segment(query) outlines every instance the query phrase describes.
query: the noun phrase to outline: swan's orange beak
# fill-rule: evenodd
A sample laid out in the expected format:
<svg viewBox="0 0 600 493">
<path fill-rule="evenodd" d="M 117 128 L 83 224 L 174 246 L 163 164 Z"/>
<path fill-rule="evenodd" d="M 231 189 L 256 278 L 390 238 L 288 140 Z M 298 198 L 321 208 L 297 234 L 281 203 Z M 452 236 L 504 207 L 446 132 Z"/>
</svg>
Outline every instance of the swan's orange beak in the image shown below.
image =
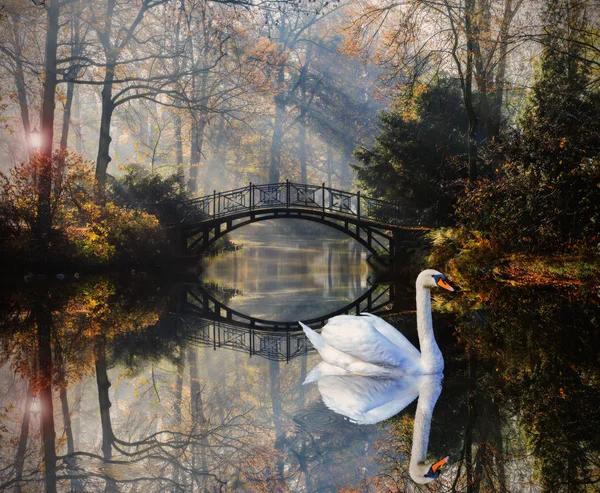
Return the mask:
<svg viewBox="0 0 600 493">
<path fill-rule="evenodd" d="M 444 280 L 441 278 L 437 281 L 437 285 L 443 288 L 452 292 L 454 292 L 454 288 Z"/>
<path fill-rule="evenodd" d="M 438 469 L 440 469 L 443 465 L 447 463 L 449 459 L 449 455 L 438 462 L 432 465 L 431 470 L 432 468 L 433 473 L 437 473 Z"/>
</svg>

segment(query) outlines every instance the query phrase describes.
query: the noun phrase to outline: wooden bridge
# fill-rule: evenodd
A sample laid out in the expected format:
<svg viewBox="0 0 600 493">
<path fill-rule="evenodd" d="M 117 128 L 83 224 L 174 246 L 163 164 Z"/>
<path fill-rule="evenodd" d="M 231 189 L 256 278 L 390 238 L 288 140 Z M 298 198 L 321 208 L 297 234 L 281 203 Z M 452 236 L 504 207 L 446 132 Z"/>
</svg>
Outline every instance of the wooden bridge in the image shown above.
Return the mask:
<svg viewBox="0 0 600 493">
<path fill-rule="evenodd" d="M 432 211 L 408 209 L 395 202 L 385 201 L 364 196 L 359 192 L 348 192 L 321 185 L 298 184 L 287 181 L 283 183 L 260 185 L 253 184 L 233 190 L 220 192 L 177 204 L 176 221 L 171 227 L 180 256 L 198 256 L 220 238 L 234 230 L 255 222 L 280 218 L 293 218 L 311 221 L 327 225 L 348 235 L 360 243 L 374 256 L 394 258 L 403 230 L 419 227 L 430 221 Z"/>
</svg>

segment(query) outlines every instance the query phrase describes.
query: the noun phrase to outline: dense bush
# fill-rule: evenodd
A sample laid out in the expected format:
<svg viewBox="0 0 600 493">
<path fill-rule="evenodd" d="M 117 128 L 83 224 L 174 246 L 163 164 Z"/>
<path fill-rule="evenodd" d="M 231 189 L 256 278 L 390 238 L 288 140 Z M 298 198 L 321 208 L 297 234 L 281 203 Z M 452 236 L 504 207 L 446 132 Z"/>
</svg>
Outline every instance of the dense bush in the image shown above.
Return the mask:
<svg viewBox="0 0 600 493">
<path fill-rule="evenodd" d="M 101 203 L 94 202 L 94 170 L 91 163 L 83 161 L 80 156 L 63 150 L 53 155 L 51 165 L 52 187 L 50 204 L 51 228 L 47 238 L 41 242 L 34 235 L 38 213 L 39 189 L 37 179 L 44 158 L 38 155 L 12 169 L 9 176 L 0 174 L 0 249 L 4 260 L 17 263 L 42 262 L 67 262 L 87 264 L 101 264 L 126 261 L 141 261 L 167 250 L 164 230 L 156 217 L 140 210 L 128 208 L 109 201 Z"/>
<path fill-rule="evenodd" d="M 504 251 L 541 252 L 562 252 L 574 249 L 596 250 L 600 237 L 600 106 L 600 93 L 591 74 L 591 65 L 584 53 L 585 40 L 578 39 L 578 33 L 585 32 L 585 13 L 579 7 L 560 2 L 550 5 L 545 46 L 532 90 L 519 122 L 519 129 L 496 144 L 488 153 L 488 162 L 499 163 L 492 179 L 481 181 L 468 190 L 458 203 L 457 217 L 467 227 L 489 233 Z"/>
<path fill-rule="evenodd" d="M 176 204 L 188 198 L 182 186 L 182 177 L 178 174 L 173 174 L 166 177 L 151 171 L 141 165 L 136 165 L 128 167 L 124 175 L 115 177 L 110 180 L 108 190 L 108 195 L 115 204 L 123 207 L 143 209 L 157 215 L 162 222 L 167 224 L 176 221 Z"/>
<path fill-rule="evenodd" d="M 520 166 L 513 168 L 508 166 L 500 172 L 497 179 L 481 181 L 460 198 L 457 207 L 457 216 L 462 223 L 472 229 L 488 232 L 505 252 L 539 252 L 568 251 L 574 249 L 594 250 L 600 240 L 600 168 L 598 160 L 580 162 L 580 166 L 559 178 L 552 180 L 539 173 L 527 170 Z"/>
</svg>

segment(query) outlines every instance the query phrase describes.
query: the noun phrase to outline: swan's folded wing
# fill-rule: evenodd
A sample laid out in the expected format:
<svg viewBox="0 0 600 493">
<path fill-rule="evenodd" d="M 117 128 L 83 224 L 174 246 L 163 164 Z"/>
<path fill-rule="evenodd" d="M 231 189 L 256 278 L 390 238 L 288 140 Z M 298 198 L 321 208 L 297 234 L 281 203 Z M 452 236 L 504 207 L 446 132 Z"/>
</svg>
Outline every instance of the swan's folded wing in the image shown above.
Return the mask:
<svg viewBox="0 0 600 493">
<path fill-rule="evenodd" d="M 367 317 L 373 326 L 383 335 L 402 350 L 409 354 L 415 359 L 419 359 L 421 355 L 418 349 L 398 330 L 390 324 L 378 316 L 368 313 L 361 313 L 361 316 Z"/>
<path fill-rule="evenodd" d="M 419 359 L 415 360 L 414 352 L 408 352 L 395 345 L 372 325 L 367 317 L 358 317 L 340 316 L 333 317 L 321 331 L 321 335 L 328 345 L 346 354 L 373 364 L 385 366 L 393 366 L 409 370 L 414 366 L 419 364 Z"/>
</svg>

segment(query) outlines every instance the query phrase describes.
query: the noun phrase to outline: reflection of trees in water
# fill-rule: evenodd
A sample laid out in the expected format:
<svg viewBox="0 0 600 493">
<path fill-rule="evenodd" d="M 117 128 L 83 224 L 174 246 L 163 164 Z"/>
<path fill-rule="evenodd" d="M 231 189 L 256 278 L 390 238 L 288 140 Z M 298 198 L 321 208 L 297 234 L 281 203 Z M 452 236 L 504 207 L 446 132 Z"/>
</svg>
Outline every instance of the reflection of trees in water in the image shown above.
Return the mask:
<svg viewBox="0 0 600 493">
<path fill-rule="evenodd" d="M 600 437 L 595 431 L 600 422 L 600 370 L 598 358 L 600 343 L 600 310 L 596 296 L 548 289 L 522 289 L 500 286 L 494 293 L 465 295 L 451 302 L 450 310 L 459 314 L 450 326 L 455 329 L 459 344 L 444 340 L 444 326 L 437 324 L 446 361 L 444 388 L 433 417 L 430 452 L 433 457 L 449 454 L 454 465 L 438 480 L 422 489 L 429 491 L 459 491 L 476 492 L 499 491 L 557 491 L 580 492 L 595 491 L 600 483 Z M 377 446 L 384 469 L 367 484 L 348 491 L 402 491 L 411 484 L 407 465 L 411 439 L 413 411 L 409 410 L 391 420 L 390 432 Z"/>
<path fill-rule="evenodd" d="M 347 473 L 344 465 L 352 447 L 369 457 L 352 434 L 331 434 L 297 429 L 292 422 L 292 413 L 305 405 L 311 391 L 298 384 L 306 377 L 306 360 L 281 368 L 278 363 L 249 364 L 237 353 L 188 346 L 176 331 L 171 315 L 158 316 L 169 304 L 150 286 L 130 290 L 104 280 L 75 286 L 53 287 L 11 297 L 0 317 L 0 342 L 5 356 L 24 381 L 3 396 L 1 405 L 14 404 L 14 418 L 0 436 L 2 467 L 0 471 L 0 490 L 128 491 L 141 488 L 145 491 L 237 490 L 246 491 L 284 491 L 327 482 L 333 470 L 335 484 Z M 33 399 L 42 395 L 40 416 L 31 412 Z M 40 453 L 38 430 L 46 454 Z"/>
<path fill-rule="evenodd" d="M 1 308 L 0 331 L 5 376 L 13 367 L 24 380 L 20 383 L 5 377 L 0 382 L 4 431 L 0 431 L 0 490 L 28 491 L 40 488 L 79 491 L 128 491 L 135 487 L 150 491 L 229 490 L 252 491 L 285 491 L 351 484 L 356 491 L 383 491 L 414 487 L 406 471 L 412 436 L 413 407 L 386 424 L 390 432 L 377 443 L 382 474 L 343 467 L 345 462 L 368 464 L 372 456 L 372 429 L 353 426 L 336 433 L 334 426 L 311 430 L 293 423 L 298 410 L 314 405 L 315 390 L 300 384 L 306 376 L 306 359 L 284 365 L 247 359 L 238 353 L 188 346 L 170 315 L 158 316 L 168 305 L 152 286 L 132 291 L 103 280 L 75 286 L 39 287 L 26 294 L 14 292 Z M 598 383 L 599 312 L 596 298 L 553 291 L 503 288 L 474 307 L 466 297 L 455 298 L 453 311 L 459 313 L 446 329 L 441 315 L 435 325 L 446 360 L 446 382 L 433 416 L 429 452 L 433 458 L 450 454 L 453 465 L 424 491 L 525 491 L 529 480 L 550 491 L 593 491 L 598 481 L 600 443 L 595 429 L 600 421 Z M 357 480 L 363 472 L 368 479 L 362 488 Z M 42 405 L 39 414 L 33 411 L 35 401 Z M 455 329 L 460 344 L 451 336 Z"/>
</svg>

